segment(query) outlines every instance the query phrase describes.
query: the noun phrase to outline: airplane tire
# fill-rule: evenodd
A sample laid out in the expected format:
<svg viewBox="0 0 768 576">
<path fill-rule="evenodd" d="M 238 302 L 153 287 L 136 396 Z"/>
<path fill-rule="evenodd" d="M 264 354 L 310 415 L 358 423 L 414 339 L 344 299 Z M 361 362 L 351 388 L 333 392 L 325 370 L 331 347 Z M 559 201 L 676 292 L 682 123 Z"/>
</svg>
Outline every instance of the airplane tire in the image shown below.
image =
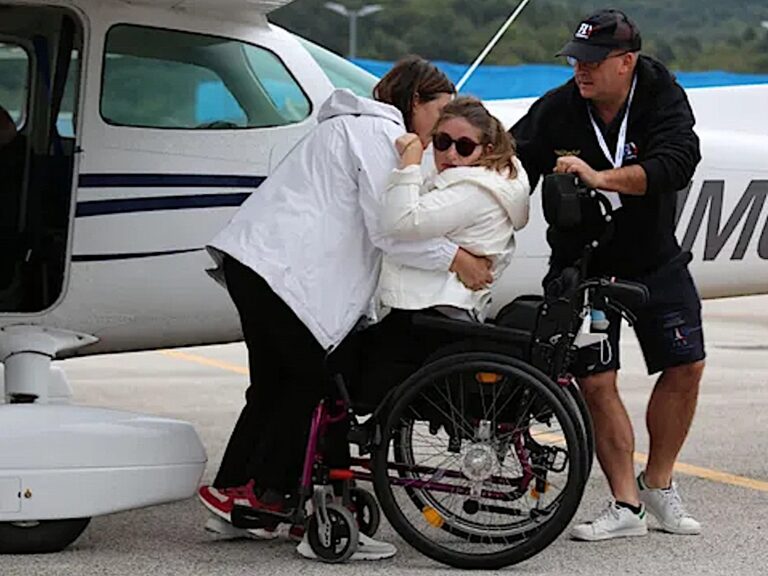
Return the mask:
<svg viewBox="0 0 768 576">
<path fill-rule="evenodd" d="M 36 522 L 0 522 L 0 554 L 38 554 L 59 552 L 75 541 L 82 533 L 90 522 L 90 518 L 80 518 L 78 519 L 48 520 Z"/>
</svg>

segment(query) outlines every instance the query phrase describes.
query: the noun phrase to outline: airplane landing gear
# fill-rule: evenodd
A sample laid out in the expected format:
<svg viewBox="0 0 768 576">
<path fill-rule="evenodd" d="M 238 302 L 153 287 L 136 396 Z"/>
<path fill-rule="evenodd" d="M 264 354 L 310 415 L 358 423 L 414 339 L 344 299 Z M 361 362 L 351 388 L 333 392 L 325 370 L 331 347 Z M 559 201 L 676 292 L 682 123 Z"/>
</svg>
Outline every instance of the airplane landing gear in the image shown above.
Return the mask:
<svg viewBox="0 0 768 576">
<path fill-rule="evenodd" d="M 90 522 L 90 518 L 34 521 L 4 522 L 0 523 L 0 554 L 38 554 L 59 552 L 75 541 L 82 533 Z"/>
<path fill-rule="evenodd" d="M 92 336 L 35 325 L 0 327 L 0 359 L 4 364 L 5 395 L 0 394 L 0 554 L 50 553 L 60 551 L 77 539 L 85 529 L 91 517 L 185 499 L 195 493 L 206 462 L 205 451 L 193 427 L 186 422 L 115 410 L 56 403 L 55 387 L 64 388 L 61 375 L 52 371 L 51 362 L 59 353 L 96 341 Z"/>
</svg>

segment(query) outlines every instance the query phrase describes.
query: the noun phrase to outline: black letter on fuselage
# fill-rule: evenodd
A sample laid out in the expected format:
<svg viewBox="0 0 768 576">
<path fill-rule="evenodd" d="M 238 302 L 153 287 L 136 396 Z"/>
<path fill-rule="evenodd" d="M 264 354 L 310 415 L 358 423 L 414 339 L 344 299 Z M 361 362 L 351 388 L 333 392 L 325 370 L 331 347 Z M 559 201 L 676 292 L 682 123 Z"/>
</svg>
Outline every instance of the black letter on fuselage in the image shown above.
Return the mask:
<svg viewBox="0 0 768 576">
<path fill-rule="evenodd" d="M 761 259 L 768 260 L 768 216 L 766 222 L 761 235 L 758 246 L 758 255 Z"/>
<path fill-rule="evenodd" d="M 704 183 L 684 238 L 682 244 L 684 250 L 690 250 L 695 240 L 708 207 L 709 211 L 705 242 L 704 261 L 715 260 L 749 208 L 749 213 L 730 260 L 742 260 L 757 224 L 763 206 L 768 195 L 768 181 L 752 181 L 738 202 L 721 231 L 720 226 L 722 216 L 724 187 L 724 181 L 708 181 Z"/>
</svg>

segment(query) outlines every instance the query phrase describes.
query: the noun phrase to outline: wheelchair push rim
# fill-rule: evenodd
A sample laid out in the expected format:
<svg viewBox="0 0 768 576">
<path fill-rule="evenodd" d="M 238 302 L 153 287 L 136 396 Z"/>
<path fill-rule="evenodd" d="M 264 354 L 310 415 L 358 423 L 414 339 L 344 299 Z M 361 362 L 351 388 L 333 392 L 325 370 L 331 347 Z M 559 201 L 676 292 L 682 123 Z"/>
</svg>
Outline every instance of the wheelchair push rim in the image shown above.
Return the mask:
<svg viewBox="0 0 768 576">
<path fill-rule="evenodd" d="M 452 355 L 424 366 L 399 388 L 382 432 L 382 441 L 375 452 L 374 478 L 377 497 L 388 520 L 404 539 L 432 559 L 460 568 L 498 568 L 519 562 L 541 551 L 559 535 L 575 513 L 584 488 L 585 447 L 575 423 L 578 416 L 558 386 L 515 359 L 498 354 L 472 353 Z"/>
</svg>

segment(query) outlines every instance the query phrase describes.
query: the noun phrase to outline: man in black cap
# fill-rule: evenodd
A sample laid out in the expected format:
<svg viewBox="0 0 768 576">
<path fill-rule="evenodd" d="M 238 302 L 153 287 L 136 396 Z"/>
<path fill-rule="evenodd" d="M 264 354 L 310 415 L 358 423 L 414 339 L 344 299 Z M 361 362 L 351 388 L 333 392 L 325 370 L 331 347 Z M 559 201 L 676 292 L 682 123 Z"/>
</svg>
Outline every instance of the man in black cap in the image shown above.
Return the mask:
<svg viewBox="0 0 768 576">
<path fill-rule="evenodd" d="M 635 480 L 633 463 L 634 433 L 616 386 L 619 357 L 620 316 L 608 311 L 607 341 L 581 350 L 573 368 L 593 417 L 598 458 L 615 499 L 595 521 L 574 527 L 572 537 L 582 540 L 598 540 L 647 534 L 646 509 L 657 519 L 664 531 L 681 534 L 699 534 L 701 525 L 686 512 L 671 476 L 674 463 L 687 435 L 694 414 L 705 357 L 699 297 L 687 267 L 691 254 L 683 253 L 675 237 L 676 192 L 688 186 L 700 158 L 698 138 L 693 131 L 694 118 L 685 93 L 662 64 L 639 53 L 642 41 L 637 27 L 622 11 L 601 10 L 578 24 L 572 39 L 560 52 L 574 68 L 574 79 L 542 96 L 512 129 L 520 155 L 533 187 L 542 175 L 552 172 L 575 174 L 588 186 L 604 193 L 614 208 L 615 231 L 611 240 L 593 252 L 588 270 L 589 276 L 614 276 L 646 283 L 650 291 L 650 303 L 638 312 L 635 328 L 649 374 L 661 372 L 646 410 L 651 452 L 645 469 Z M 548 229 L 547 236 L 552 252 L 546 283 L 578 260 L 586 243 L 598 236 L 604 222 L 596 205 L 590 204 L 584 211 L 584 224 L 576 229 Z"/>
</svg>

